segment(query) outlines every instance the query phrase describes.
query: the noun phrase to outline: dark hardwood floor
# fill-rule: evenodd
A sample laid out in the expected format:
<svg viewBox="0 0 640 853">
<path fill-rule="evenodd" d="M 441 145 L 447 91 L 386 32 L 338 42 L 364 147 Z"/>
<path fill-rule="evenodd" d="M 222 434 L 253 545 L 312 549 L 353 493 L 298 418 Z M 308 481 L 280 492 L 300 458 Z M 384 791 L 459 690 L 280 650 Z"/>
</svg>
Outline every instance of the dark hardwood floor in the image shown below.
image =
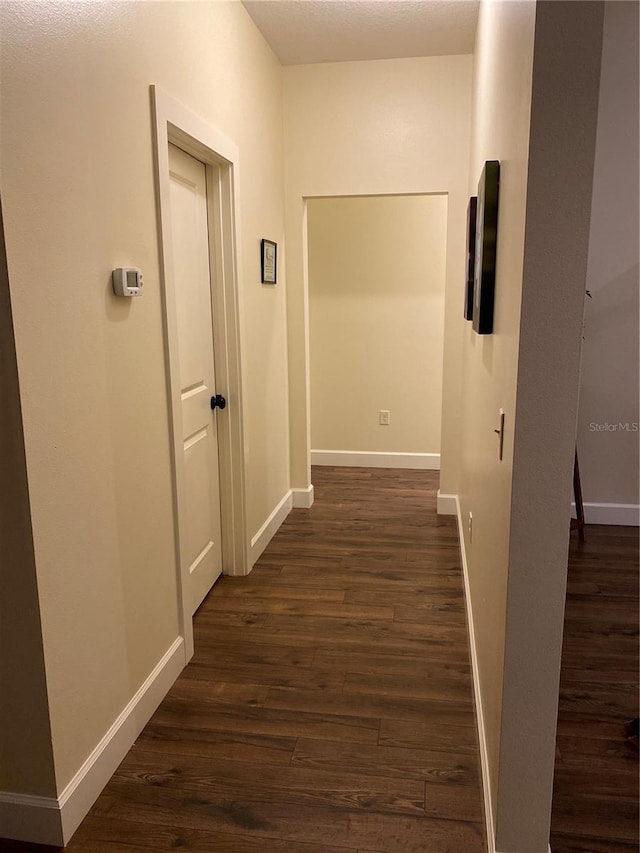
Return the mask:
<svg viewBox="0 0 640 853">
<path fill-rule="evenodd" d="M 248 578 L 223 578 L 204 602 L 195 619 L 195 656 L 118 770 L 68 849 L 79 852 L 100 849 L 127 851 L 175 849 L 240 852 L 335 853 L 362 850 L 395 853 L 483 851 L 482 811 L 462 585 L 454 520 L 436 518 L 435 509 L 437 474 L 343 469 L 315 471 L 316 505 L 309 511 L 293 511 Z"/>
<path fill-rule="evenodd" d="M 248 578 L 222 578 L 195 616 L 196 653 L 136 743 L 66 849 L 75 853 L 185 850 L 202 853 L 474 853 L 486 850 L 463 593 L 455 520 L 435 515 L 436 473 L 371 469 L 315 468 L 316 503 L 310 511 L 294 509 Z M 593 853 L 637 851 L 635 752 L 623 739 L 623 724 L 637 712 L 637 532 L 617 528 L 587 529 L 587 546 L 572 545 L 553 821 L 553 853 Z M 0 843 L 1 851 L 44 851 L 52 848 Z"/>
<path fill-rule="evenodd" d="M 574 533 L 571 541 L 565 620 L 552 820 L 551 846 L 553 853 L 637 853 L 639 848 L 638 777 L 638 750 L 624 739 L 627 722 L 638 715 L 639 666 L 638 643 L 638 565 L 639 561 L 638 528 L 590 525 L 586 529 L 586 543 L 580 545 Z"/>
<path fill-rule="evenodd" d="M 316 502 L 311 510 L 293 510 L 248 578 L 221 578 L 195 616 L 195 655 L 135 744 L 66 849 L 78 853 L 103 850 L 124 853 L 174 850 L 240 853 L 475 853 L 485 850 L 482 807 L 463 592 L 455 520 L 436 516 L 437 472 L 314 468 Z"/>
</svg>

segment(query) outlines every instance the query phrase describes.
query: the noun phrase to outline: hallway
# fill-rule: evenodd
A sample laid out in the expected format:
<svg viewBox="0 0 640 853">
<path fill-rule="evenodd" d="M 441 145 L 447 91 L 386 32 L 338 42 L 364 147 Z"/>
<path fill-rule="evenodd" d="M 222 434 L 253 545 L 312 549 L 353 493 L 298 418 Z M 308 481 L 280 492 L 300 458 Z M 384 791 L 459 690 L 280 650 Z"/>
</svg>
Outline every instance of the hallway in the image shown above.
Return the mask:
<svg viewBox="0 0 640 853">
<path fill-rule="evenodd" d="M 455 520 L 435 516 L 436 472 L 335 468 L 314 468 L 316 503 L 310 511 L 294 509 L 248 578 L 222 578 L 194 618 L 196 653 L 68 846 L 69 851 L 213 850 L 234 852 L 341 853 L 358 850 L 385 853 L 472 853 L 484 850 L 484 831 L 463 592 Z"/>
</svg>

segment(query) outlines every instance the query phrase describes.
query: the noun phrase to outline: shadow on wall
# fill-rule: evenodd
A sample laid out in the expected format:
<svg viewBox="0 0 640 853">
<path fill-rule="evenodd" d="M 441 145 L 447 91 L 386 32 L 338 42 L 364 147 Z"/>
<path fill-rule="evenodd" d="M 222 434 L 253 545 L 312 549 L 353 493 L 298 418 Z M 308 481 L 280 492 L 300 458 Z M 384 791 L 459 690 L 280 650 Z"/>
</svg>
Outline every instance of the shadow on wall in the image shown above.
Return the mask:
<svg viewBox="0 0 640 853">
<path fill-rule="evenodd" d="M 586 304 L 580 406 L 578 424 L 578 441 L 584 497 L 586 502 L 638 505 L 639 501 L 639 473 L 640 463 L 638 422 L 639 398 L 639 321 L 640 300 L 638 288 L 639 268 L 636 264 L 593 292 Z"/>
</svg>

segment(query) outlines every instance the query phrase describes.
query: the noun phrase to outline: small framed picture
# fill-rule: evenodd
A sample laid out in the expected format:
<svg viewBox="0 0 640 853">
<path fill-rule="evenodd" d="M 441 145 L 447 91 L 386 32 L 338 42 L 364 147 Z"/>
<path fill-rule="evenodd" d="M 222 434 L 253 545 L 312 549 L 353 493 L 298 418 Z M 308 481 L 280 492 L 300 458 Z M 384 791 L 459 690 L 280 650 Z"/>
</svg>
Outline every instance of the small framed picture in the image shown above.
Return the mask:
<svg viewBox="0 0 640 853">
<path fill-rule="evenodd" d="M 267 239 L 261 239 L 261 282 L 264 284 L 276 284 L 277 280 L 277 243 Z"/>
</svg>

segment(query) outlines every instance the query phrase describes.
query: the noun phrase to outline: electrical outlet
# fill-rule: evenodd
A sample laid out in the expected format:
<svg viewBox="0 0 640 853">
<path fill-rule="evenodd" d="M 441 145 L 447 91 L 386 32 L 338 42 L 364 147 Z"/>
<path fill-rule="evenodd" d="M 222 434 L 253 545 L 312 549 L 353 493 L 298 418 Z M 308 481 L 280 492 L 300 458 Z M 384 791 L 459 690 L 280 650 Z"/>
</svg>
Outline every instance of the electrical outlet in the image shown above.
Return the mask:
<svg viewBox="0 0 640 853">
<path fill-rule="evenodd" d="M 470 543 L 472 541 L 473 529 L 473 517 L 472 512 L 469 512 L 468 517 L 468 529 L 469 539 Z"/>
<path fill-rule="evenodd" d="M 381 410 L 379 413 L 379 425 L 390 425 L 390 411 L 386 410 Z"/>
</svg>

